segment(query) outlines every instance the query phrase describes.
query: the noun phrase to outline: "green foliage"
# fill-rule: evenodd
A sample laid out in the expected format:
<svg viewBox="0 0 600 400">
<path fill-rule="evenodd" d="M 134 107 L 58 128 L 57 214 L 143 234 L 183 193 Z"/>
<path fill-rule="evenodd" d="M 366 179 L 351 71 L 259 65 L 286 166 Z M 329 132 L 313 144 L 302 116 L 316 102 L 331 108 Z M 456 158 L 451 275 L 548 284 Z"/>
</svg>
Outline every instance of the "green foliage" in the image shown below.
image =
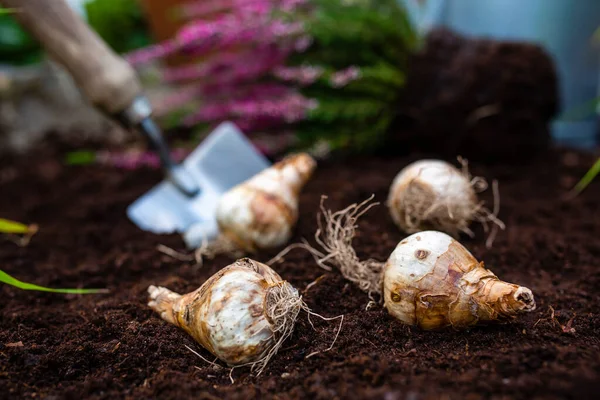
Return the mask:
<svg viewBox="0 0 600 400">
<path fill-rule="evenodd" d="M 163 129 L 168 130 L 175 129 L 181 126 L 185 117 L 195 110 L 196 110 L 198 106 L 196 102 L 190 100 L 190 102 L 176 109 L 170 111 L 164 115 L 160 116 L 160 124 Z M 198 124 L 197 128 L 204 128 L 203 124 Z"/>
<path fill-rule="evenodd" d="M 142 10 L 136 0 L 93 0 L 85 4 L 88 22 L 93 29 L 118 53 L 122 53 L 148 45 L 151 41 Z M 0 60 L 15 65 L 26 65 L 39 62 L 43 57 L 43 52 L 41 47 L 33 37 L 21 27 L 11 14 L 16 10 L 0 8 Z"/>
<path fill-rule="evenodd" d="M 9 14 L 11 14 L 15 12 L 16 11 L 15 9 L 0 7 L 0 15 Z"/>
<path fill-rule="evenodd" d="M 17 234 L 29 234 L 34 228 L 31 226 L 26 225 L 18 222 L 0 218 L 0 233 Z"/>
<path fill-rule="evenodd" d="M 88 165 L 93 164 L 96 160 L 96 153 L 92 151 L 83 150 L 77 151 L 67 153 L 64 161 L 66 165 Z"/>
<path fill-rule="evenodd" d="M 19 222 L 9 220 L 0 218 L 0 234 L 5 235 L 17 244 L 21 246 L 26 246 L 30 241 L 32 237 L 36 234 L 38 230 L 38 226 L 34 224 L 30 225 L 26 225 Z"/>
<path fill-rule="evenodd" d="M 589 184 L 600 174 L 600 157 L 591 168 L 577 184 L 574 188 L 572 194 L 576 196 L 586 189 Z"/>
<path fill-rule="evenodd" d="M 106 293 L 107 289 L 56 289 L 48 288 L 20 281 L 0 269 L 0 282 L 16 287 L 23 290 L 32 290 L 56 293 L 81 294 Z M 38 229 L 36 225 L 26 225 L 18 222 L 0 218 L 0 233 L 6 234 L 27 235 L 31 236 L 36 233 Z"/>
<path fill-rule="evenodd" d="M 0 269 L 0 282 L 16 287 L 23 290 L 28 290 L 48 292 L 54 293 L 75 294 L 89 294 L 105 293 L 109 292 L 105 289 L 56 289 L 48 288 L 20 281 Z"/>
<path fill-rule="evenodd" d="M 353 122 L 360 124 L 371 120 L 380 116 L 386 109 L 386 103 L 375 99 L 364 99 L 330 98 L 325 98 L 321 97 L 319 105 L 316 109 L 311 111 L 309 115 L 309 119 L 314 122 L 320 122 L 329 123 L 339 121 L 344 123 Z"/>
<path fill-rule="evenodd" d="M 106 43 L 118 53 L 122 53 L 142 47 L 151 43 L 144 16 L 137 0 L 120 0 L 116 1 L 98 0 L 94 0 L 85 4 L 85 8 L 89 25 L 106 41 Z"/>
<path fill-rule="evenodd" d="M 301 145 L 309 146 L 320 140 L 325 140 L 331 148 L 343 148 L 356 151 L 368 151 L 381 145 L 389 128 L 396 116 L 396 105 L 405 82 L 405 73 L 409 55 L 419 45 L 419 38 L 408 17 L 407 11 L 395 0 L 312 0 L 313 8 L 300 15 L 300 20 L 305 24 L 308 34 L 313 37 L 313 44 L 306 52 L 293 56 L 291 65 L 309 65 L 322 67 L 326 73 L 315 84 L 303 89 L 303 95 L 318 100 L 318 107 L 309 113 L 308 120 L 298 124 L 297 131 Z M 331 81 L 333 74 L 349 67 L 358 67 L 361 76 L 342 87 L 334 86 Z M 298 14 L 291 16 L 298 21 Z"/>
<path fill-rule="evenodd" d="M 0 13 L 0 59 L 4 62 L 9 62 L 14 65 L 25 65 L 38 62 L 42 57 L 42 52 L 38 43 L 24 30 L 21 27 L 11 14 L 10 9 L 3 9 Z"/>
<path fill-rule="evenodd" d="M 598 108 L 600 105 L 600 98 L 596 98 L 565 112 L 559 117 L 559 120 L 566 121 L 575 121 L 587 118 L 598 113 Z M 600 173 L 600 158 L 595 163 L 579 182 L 576 184 L 571 193 L 572 196 L 576 196 L 582 192 Z M 600 29 L 594 34 L 600 36 Z"/>
</svg>

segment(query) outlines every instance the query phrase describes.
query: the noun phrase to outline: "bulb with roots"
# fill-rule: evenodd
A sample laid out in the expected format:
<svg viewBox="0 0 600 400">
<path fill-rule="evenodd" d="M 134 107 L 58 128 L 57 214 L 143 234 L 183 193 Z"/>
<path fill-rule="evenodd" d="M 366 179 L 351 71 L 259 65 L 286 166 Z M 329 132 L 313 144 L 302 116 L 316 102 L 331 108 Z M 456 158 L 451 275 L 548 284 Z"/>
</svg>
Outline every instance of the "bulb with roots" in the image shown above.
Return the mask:
<svg viewBox="0 0 600 400">
<path fill-rule="evenodd" d="M 401 170 L 394 179 L 388 194 L 387 205 L 393 220 L 400 229 L 409 234 L 431 229 L 445 232 L 457 238 L 460 232 L 473 236 L 470 226 L 472 221 L 477 221 L 482 223 L 487 232 L 490 221 L 494 226 L 486 244 L 489 248 L 493 241 L 497 228 L 504 229 L 504 224 L 497 217 L 499 202 L 496 183 L 494 181 L 495 208 L 493 212 L 484 207 L 483 203 L 478 200 L 478 193 L 484 191 L 487 187 L 486 181 L 479 177 L 472 178 L 468 171 L 466 160 L 459 158 L 463 166 L 462 171 L 450 164 L 440 160 L 422 160 L 412 163 Z"/>
<path fill-rule="evenodd" d="M 282 246 L 290 240 L 298 219 L 299 197 L 301 191 L 312 175 L 316 167 L 316 162 L 308 153 L 299 153 L 287 157 L 226 192 L 219 200 L 216 211 L 216 220 L 221 234 L 213 241 L 205 244 L 195 251 L 196 260 L 200 263 L 203 257 L 212 258 L 219 254 L 227 254 L 238 256 L 254 254 L 261 250 L 266 250 Z"/>
<path fill-rule="evenodd" d="M 166 321 L 181 328 L 215 356 L 230 366 L 250 365 L 260 373 L 293 331 L 298 314 L 305 306 L 299 292 L 268 266 L 246 258 L 237 261 L 219 271 L 205 282 L 199 289 L 185 295 L 181 295 L 163 287 L 150 286 L 148 290 L 150 299 L 148 305 Z"/>
<path fill-rule="evenodd" d="M 358 219 L 377 203 L 362 202 L 336 212 L 325 209 L 322 201 L 315 238 L 321 250 L 306 243 L 292 245 L 273 260 L 280 259 L 290 249 L 300 247 L 312 253 L 318 265 L 324 268 L 337 267 L 343 276 L 367 293 L 373 301 L 378 297 L 390 314 L 405 324 L 417 326 L 425 330 L 434 330 L 450 327 L 461 329 L 481 323 L 511 321 L 521 314 L 535 310 L 535 301 L 531 289 L 502 281 L 473 256 L 464 246 L 447 234 L 439 231 L 425 231 L 413 234 L 399 243 L 386 262 L 359 259 L 352 245 L 356 231 Z"/>
<path fill-rule="evenodd" d="M 296 288 L 282 278 L 269 266 L 247 258 L 239 260 L 217 272 L 195 291 L 182 295 L 163 287 L 150 286 L 148 290 L 149 296 L 149 307 L 159 314 L 162 319 L 181 328 L 216 357 L 231 367 L 250 366 L 259 376 L 284 343 L 292 334 L 300 311 L 304 310 L 309 316 L 308 322 L 313 325 L 310 316 L 315 316 L 326 321 L 340 318 L 340 324 L 334 339 L 327 349 L 310 353 L 305 358 L 331 350 L 340 332 L 344 315 L 328 318 L 313 312 L 304 301 Z"/>
<path fill-rule="evenodd" d="M 447 234 L 435 231 L 425 231 L 411 235 L 399 243 L 383 267 L 383 293 L 384 305 L 390 314 L 406 324 L 416 325 L 425 330 L 434 330 L 449 326 L 456 327 L 467 327 L 482 322 L 513 320 L 519 314 L 532 311 L 536 308 L 534 297 L 530 289 L 500 280 L 494 273 L 484 267 L 484 262 L 478 262 L 466 248 Z"/>
</svg>

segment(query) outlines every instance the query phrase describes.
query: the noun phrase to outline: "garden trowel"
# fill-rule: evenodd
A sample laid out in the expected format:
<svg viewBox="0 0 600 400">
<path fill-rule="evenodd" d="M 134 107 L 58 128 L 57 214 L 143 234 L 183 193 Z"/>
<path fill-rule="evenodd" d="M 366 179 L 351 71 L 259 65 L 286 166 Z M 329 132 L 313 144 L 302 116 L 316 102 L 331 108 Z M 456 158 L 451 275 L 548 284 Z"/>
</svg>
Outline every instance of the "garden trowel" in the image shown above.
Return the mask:
<svg viewBox="0 0 600 400">
<path fill-rule="evenodd" d="M 227 122 L 218 126 L 186 159 L 181 166 L 198 185 L 200 189 L 199 193 L 191 197 L 177 189 L 170 180 L 165 180 L 140 198 L 127 209 L 128 217 L 141 229 L 159 234 L 181 233 L 188 247 L 197 248 L 206 240 L 212 239 L 218 235 L 218 228 L 215 217 L 216 208 L 220 196 L 231 188 L 255 175 L 270 165 L 267 159 L 255 149 L 251 143 L 237 128 L 233 123 Z"/>
<path fill-rule="evenodd" d="M 217 234 L 218 230 L 214 215 L 217 202 L 222 193 L 251 177 L 269 165 L 266 159 L 256 151 L 251 144 L 232 123 L 221 124 L 181 165 L 173 161 L 161 131 L 152 119 L 152 110 L 134 70 L 127 62 L 112 51 L 103 41 L 69 6 L 64 0 L 0 0 L 0 4 L 14 10 L 14 16 L 42 45 L 51 56 L 66 69 L 91 103 L 99 109 L 117 120 L 128 129 L 136 130 L 145 136 L 151 146 L 159 156 L 167 179 L 129 207 L 127 212 L 131 220 L 143 229 L 156 233 L 182 233 L 188 246 L 193 248 Z"/>
</svg>

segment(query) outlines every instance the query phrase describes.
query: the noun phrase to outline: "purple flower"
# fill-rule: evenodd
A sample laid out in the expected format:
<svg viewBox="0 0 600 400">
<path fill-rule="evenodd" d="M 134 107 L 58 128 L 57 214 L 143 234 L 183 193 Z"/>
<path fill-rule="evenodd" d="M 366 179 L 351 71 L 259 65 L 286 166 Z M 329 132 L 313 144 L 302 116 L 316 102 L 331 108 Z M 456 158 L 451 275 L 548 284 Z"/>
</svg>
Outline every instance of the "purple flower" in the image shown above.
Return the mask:
<svg viewBox="0 0 600 400">
<path fill-rule="evenodd" d="M 125 59 L 131 64 L 135 66 L 145 64 L 151 61 L 153 61 L 175 53 L 179 48 L 179 47 L 175 42 L 171 41 L 166 41 L 166 42 L 133 51 L 126 55 L 125 54 Z"/>
<path fill-rule="evenodd" d="M 305 66 L 299 67 L 290 67 L 283 66 L 277 67 L 273 70 L 273 75 L 278 78 L 284 81 L 298 83 L 304 86 L 309 85 L 317 81 L 322 75 L 324 71 L 322 67 Z"/>
<path fill-rule="evenodd" d="M 308 49 L 312 44 L 313 43 L 313 39 L 311 36 L 305 35 L 297 39 L 295 43 L 295 50 L 300 53 L 302 53 Z"/>
<path fill-rule="evenodd" d="M 304 118 L 307 111 L 315 108 L 318 105 L 314 99 L 308 99 L 298 93 L 291 91 L 289 94 L 283 97 L 272 99 L 240 99 L 208 104 L 203 107 L 196 113 L 188 117 L 184 122 L 187 125 L 194 125 L 200 122 L 222 121 L 228 119 L 249 119 L 270 118 L 289 123 L 296 122 Z"/>
<path fill-rule="evenodd" d="M 187 3 L 180 10 L 185 14 L 187 22 L 174 38 L 164 43 L 130 53 L 126 58 L 137 66 L 178 52 L 198 57 L 204 61 L 191 65 L 167 68 L 163 72 L 164 81 L 181 85 L 179 92 L 162 100 L 157 107 L 163 113 L 188 105 L 193 101 L 199 104 L 198 109 L 184 119 L 184 124 L 191 126 L 201 123 L 216 123 L 226 120 L 233 120 L 246 132 L 269 129 L 299 121 L 306 118 L 308 112 L 318 106 L 317 100 L 305 98 L 299 91 L 298 87 L 311 85 L 323 76 L 324 69 L 314 66 L 287 67 L 286 63 L 293 52 L 304 52 L 313 44 L 313 38 L 306 33 L 303 23 L 296 21 L 289 22 L 279 17 L 275 11 L 294 12 L 300 7 L 311 4 L 309 0 L 206 0 Z M 110 158 L 116 163 L 130 167 L 141 165 L 156 167 L 158 161 L 150 155 L 136 157 L 132 154 L 125 158 Z M 331 81 L 341 85 L 353 77 L 347 71 Z"/>
<path fill-rule="evenodd" d="M 351 82 L 356 80 L 360 78 L 361 74 L 360 70 L 357 66 L 352 66 L 348 68 L 335 73 L 331 76 L 330 81 L 331 85 L 336 88 L 340 88 L 347 85 Z"/>
</svg>

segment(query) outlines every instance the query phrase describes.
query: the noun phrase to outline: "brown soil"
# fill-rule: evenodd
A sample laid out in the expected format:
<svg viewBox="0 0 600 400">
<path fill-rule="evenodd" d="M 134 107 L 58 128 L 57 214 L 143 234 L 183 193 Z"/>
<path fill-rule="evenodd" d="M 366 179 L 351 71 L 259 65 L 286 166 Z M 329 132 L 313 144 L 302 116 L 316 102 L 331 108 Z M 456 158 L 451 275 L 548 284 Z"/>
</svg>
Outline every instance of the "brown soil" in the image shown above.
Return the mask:
<svg viewBox="0 0 600 400">
<path fill-rule="evenodd" d="M 465 36 L 444 28 L 436 28 L 426 36 L 423 48 L 410 59 L 405 88 L 398 108 L 399 116 L 395 135 L 390 135 L 390 140 L 398 144 L 392 148 L 422 149 L 449 155 L 460 154 L 473 160 L 521 162 L 529 159 L 531 154 L 546 151 L 550 142 L 550 123 L 559 111 L 559 93 L 556 69 L 552 58 L 542 47 L 528 43 L 496 40 Z"/>
<path fill-rule="evenodd" d="M 462 241 L 501 278 L 527 286 L 535 293 L 538 309 L 511 324 L 477 327 L 467 331 L 424 332 L 400 324 L 379 307 L 364 311 L 369 298 L 335 272 L 326 272 L 316 267 L 309 254 L 293 251 L 276 271 L 300 289 L 324 275 L 304 296 L 312 310 L 326 316 L 346 315 L 342 331 L 333 351 L 305 359 L 309 353 L 329 346 L 337 323 L 318 323 L 314 332 L 303 314 L 295 332 L 261 377 L 256 378 L 243 368 L 234 371 L 235 384 L 230 383 L 228 371 L 207 365 L 183 346 L 187 344 L 209 359 L 210 355 L 179 329 L 162 321 L 146 307 L 146 288 L 156 283 L 181 292 L 193 290 L 230 261 L 222 256 L 200 269 L 157 252 L 156 245 L 163 244 L 183 251 L 183 244 L 178 236 L 161 237 L 140 231 L 126 217 L 124 208 L 161 178 L 157 171 L 125 172 L 100 166 L 64 167 L 51 155 L 42 153 L 0 169 L 0 216 L 40 224 L 40 230 L 28 247 L 21 248 L 8 241 L 0 242 L 0 268 L 21 279 L 53 287 L 108 287 L 109 295 L 74 296 L 27 292 L 0 284 L 0 398 L 102 398 L 107 399 L 178 398 L 358 398 L 413 399 L 436 398 L 471 399 L 485 398 L 572 399 L 596 398 L 600 385 L 600 214 L 598 210 L 600 182 L 595 182 L 585 193 L 570 203 L 559 198 L 589 167 L 592 157 L 560 151 L 546 155 L 526 167 L 472 165 L 473 173 L 501 180 L 502 217 L 508 228 L 499 234 L 492 250 L 486 250 L 482 230 L 474 240 Z M 315 228 L 315 215 L 322 193 L 330 196 L 326 204 L 335 210 L 374 194 L 383 202 L 392 179 L 409 158 L 363 158 L 334 163 L 323 163 L 300 197 L 301 216 L 296 238 L 312 238 Z M 355 244 L 360 256 L 385 260 L 401 237 L 384 207 L 380 205 L 363 218 Z M 257 256 L 264 262 L 274 253 Z M 555 321 L 550 320 L 551 308 L 555 310 Z M 570 320 L 574 333 L 565 327 Z"/>
</svg>

